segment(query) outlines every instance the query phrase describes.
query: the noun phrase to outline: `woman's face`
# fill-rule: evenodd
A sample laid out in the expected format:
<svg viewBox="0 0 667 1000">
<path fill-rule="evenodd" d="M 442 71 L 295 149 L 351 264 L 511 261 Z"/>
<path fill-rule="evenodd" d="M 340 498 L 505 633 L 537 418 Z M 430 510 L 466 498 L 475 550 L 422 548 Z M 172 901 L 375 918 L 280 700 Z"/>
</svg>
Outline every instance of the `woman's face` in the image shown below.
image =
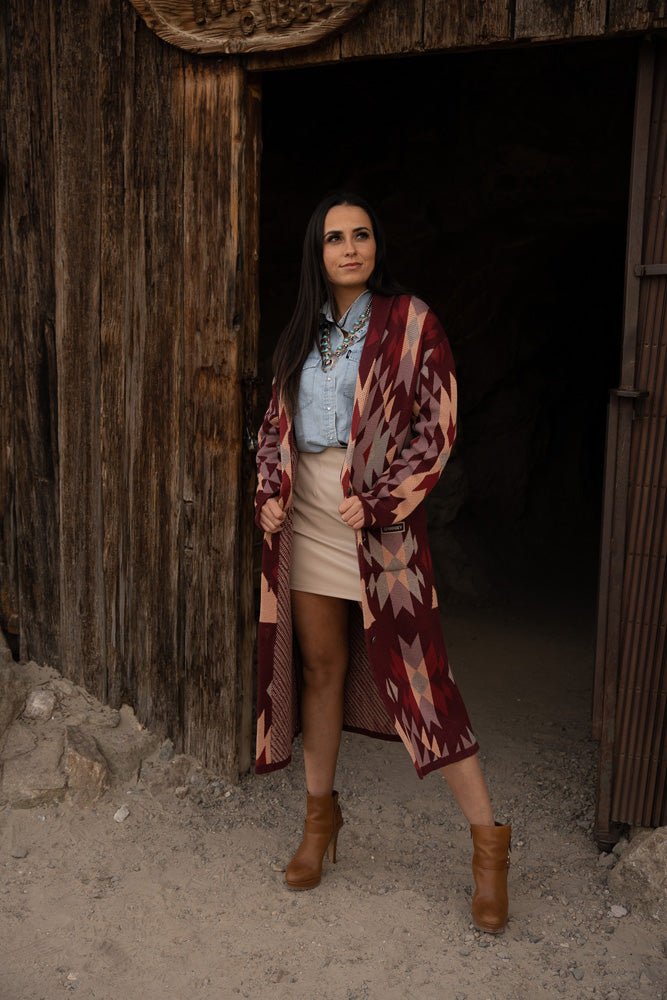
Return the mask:
<svg viewBox="0 0 667 1000">
<path fill-rule="evenodd" d="M 323 238 L 323 262 L 327 276 L 335 292 L 344 293 L 347 299 L 351 293 L 361 294 L 366 288 L 370 277 L 375 267 L 376 243 L 370 218 L 364 210 L 357 206 L 344 204 L 331 207 L 325 218 Z"/>
</svg>

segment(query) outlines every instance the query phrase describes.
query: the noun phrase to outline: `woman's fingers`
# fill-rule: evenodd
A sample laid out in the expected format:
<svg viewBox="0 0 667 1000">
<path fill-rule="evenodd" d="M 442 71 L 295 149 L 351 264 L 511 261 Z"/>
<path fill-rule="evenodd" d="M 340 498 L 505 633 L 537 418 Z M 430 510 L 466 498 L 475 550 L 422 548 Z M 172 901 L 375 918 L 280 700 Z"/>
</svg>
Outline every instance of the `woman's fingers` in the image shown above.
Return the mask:
<svg viewBox="0 0 667 1000">
<path fill-rule="evenodd" d="M 365 517 L 362 505 L 360 499 L 354 495 L 345 499 L 339 506 L 339 511 L 344 522 L 353 529 L 361 529 L 364 525 Z"/>
<path fill-rule="evenodd" d="M 259 518 L 262 529 L 266 532 L 273 533 L 279 531 L 283 526 L 286 514 L 282 506 L 282 500 L 279 501 L 272 497 L 265 503 L 261 509 Z"/>
</svg>

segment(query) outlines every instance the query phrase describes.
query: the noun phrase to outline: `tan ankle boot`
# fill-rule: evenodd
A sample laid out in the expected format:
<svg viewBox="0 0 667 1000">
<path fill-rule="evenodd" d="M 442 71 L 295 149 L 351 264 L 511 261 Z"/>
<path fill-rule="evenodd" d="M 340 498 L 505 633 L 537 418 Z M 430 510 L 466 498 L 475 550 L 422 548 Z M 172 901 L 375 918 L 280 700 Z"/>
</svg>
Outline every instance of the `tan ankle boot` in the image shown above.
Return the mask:
<svg viewBox="0 0 667 1000">
<path fill-rule="evenodd" d="M 511 827 L 497 824 L 495 826 L 471 825 L 471 834 L 474 846 L 472 866 L 476 887 L 472 903 L 472 914 L 474 925 L 480 930 L 490 933 L 501 933 L 506 926 L 508 915 L 508 902 L 507 881 L 510 862 L 509 853 L 511 845 Z"/>
<path fill-rule="evenodd" d="M 320 884 L 323 858 L 327 852 L 331 862 L 335 864 L 338 833 L 343 824 L 342 814 L 338 802 L 338 794 L 335 790 L 331 795 L 317 796 L 307 794 L 307 812 L 303 839 L 286 870 L 285 879 L 288 888 L 295 890 L 310 889 Z"/>
</svg>

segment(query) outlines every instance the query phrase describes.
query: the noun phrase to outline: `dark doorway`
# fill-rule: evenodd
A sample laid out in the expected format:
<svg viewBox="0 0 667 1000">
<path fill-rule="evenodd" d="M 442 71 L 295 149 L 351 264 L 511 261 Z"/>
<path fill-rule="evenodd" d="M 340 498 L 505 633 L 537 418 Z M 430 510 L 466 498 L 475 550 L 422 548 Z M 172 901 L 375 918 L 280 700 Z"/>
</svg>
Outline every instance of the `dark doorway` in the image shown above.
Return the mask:
<svg viewBox="0 0 667 1000">
<path fill-rule="evenodd" d="M 384 60 L 265 75 L 263 109 L 260 359 L 268 387 L 272 347 L 294 301 L 302 235 L 312 207 L 329 188 L 352 187 L 373 202 L 386 226 L 394 275 L 435 309 L 451 339 L 459 377 L 459 435 L 455 453 L 430 504 L 431 540 L 441 596 L 447 601 L 494 602 L 532 592 L 585 608 L 593 629 L 598 566 L 605 417 L 609 387 L 618 384 L 627 208 L 637 43 L 630 41 Z"/>
</svg>

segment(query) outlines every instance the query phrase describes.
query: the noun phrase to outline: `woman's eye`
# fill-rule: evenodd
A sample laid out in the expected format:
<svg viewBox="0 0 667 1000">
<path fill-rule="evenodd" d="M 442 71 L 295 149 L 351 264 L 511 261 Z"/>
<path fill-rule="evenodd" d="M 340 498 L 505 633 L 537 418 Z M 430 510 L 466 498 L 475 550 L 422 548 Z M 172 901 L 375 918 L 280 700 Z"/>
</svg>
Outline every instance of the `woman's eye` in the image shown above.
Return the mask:
<svg viewBox="0 0 667 1000">
<path fill-rule="evenodd" d="M 365 240 L 369 239 L 369 235 L 371 235 L 367 232 L 365 231 L 357 234 L 357 238 L 360 240 Z"/>
<path fill-rule="evenodd" d="M 340 238 L 339 234 L 329 234 L 325 239 L 326 244 L 327 243 L 331 243 L 338 242 Z"/>
</svg>

